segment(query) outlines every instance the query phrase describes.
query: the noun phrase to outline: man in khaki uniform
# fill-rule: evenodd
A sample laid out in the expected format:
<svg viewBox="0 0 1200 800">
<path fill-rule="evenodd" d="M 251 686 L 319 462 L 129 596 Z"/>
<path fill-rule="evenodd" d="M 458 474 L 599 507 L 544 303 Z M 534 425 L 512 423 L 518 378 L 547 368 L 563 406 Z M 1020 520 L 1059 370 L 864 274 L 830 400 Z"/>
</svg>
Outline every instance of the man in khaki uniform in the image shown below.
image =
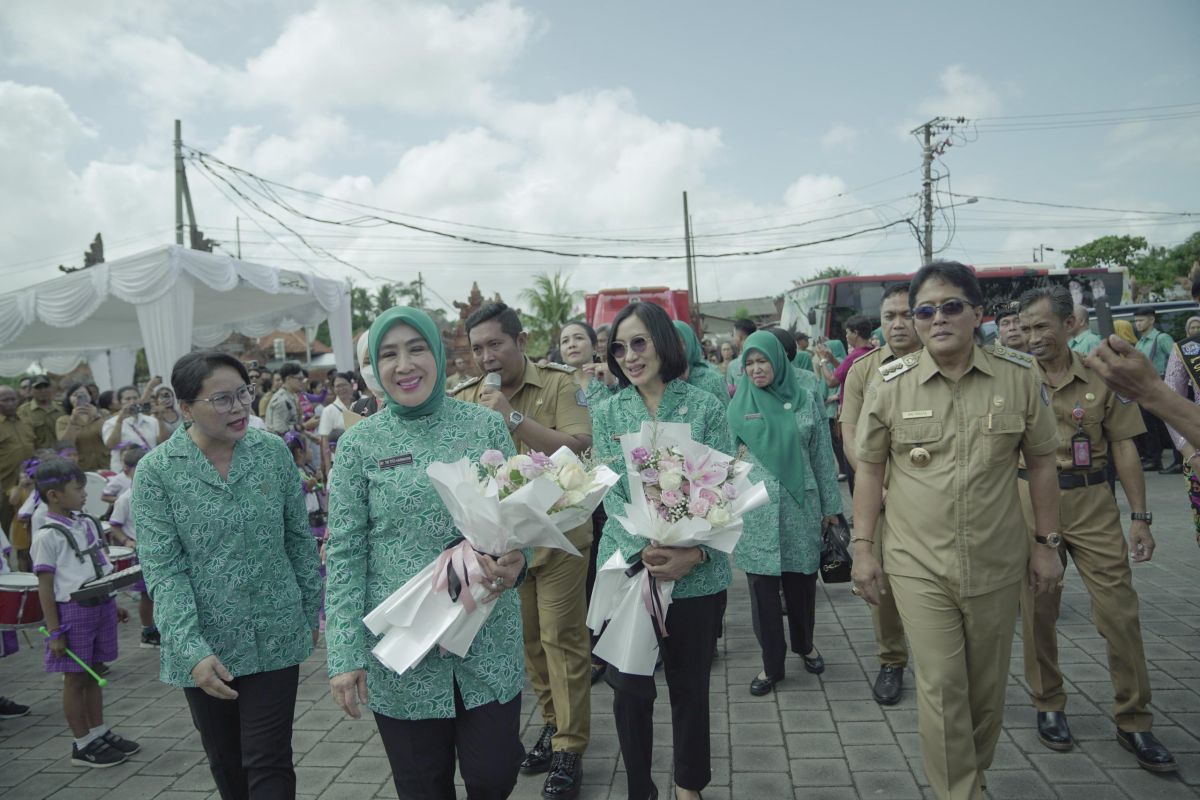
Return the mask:
<svg viewBox="0 0 1200 800">
<path fill-rule="evenodd" d="M 1054 454 L 1057 444 L 1054 420 L 1031 358 L 1003 347 L 982 349 L 973 338 L 982 318 L 982 295 L 973 272 L 959 263 L 939 262 L 923 267 L 913 279 L 910 295 L 917 331 L 926 348 L 885 365 L 868 388 L 855 443 L 862 468 L 855 494 L 854 593 L 878 603 L 882 571 L 863 532 L 874 531 L 882 502 L 885 469 L 890 469 L 884 551 L 890 584 L 909 639 L 921 663 L 916 675 L 922 762 L 933 793 L 940 800 L 979 800 L 1002 726 L 1010 654 L 1022 582 L 1029 580 L 1040 594 L 1061 580 L 1062 566 L 1054 549 L 1038 544 L 1031 550 L 1023 521 L 1011 512 L 1019 502 L 1016 476 L 1018 453 L 1026 457 L 1039 536 L 1052 535 L 1059 516 Z"/>
<path fill-rule="evenodd" d="M 30 399 L 21 405 L 17 412 L 19 418 L 26 422 L 33 430 L 35 448 L 51 448 L 57 441 L 56 420 L 65 414 L 62 408 L 53 398 L 53 384 L 45 374 L 32 377 L 32 394 Z"/>
<path fill-rule="evenodd" d="M 527 673 L 540 702 L 544 720 L 543 732 L 520 766 L 527 774 L 549 771 L 542 794 L 548 800 L 576 798 L 580 790 L 582 777 L 581 757 L 590 739 L 590 641 L 586 625 L 586 576 L 593 529 L 590 521 L 567 535 L 583 555 L 582 559 L 559 550 L 537 549 L 520 592 Z M 537 451 L 550 455 L 564 445 L 579 453 L 591 447 L 591 420 L 584 393 L 574 381 L 572 367 L 557 364 L 535 365 L 524 353 L 527 338 L 516 312 L 501 303 L 487 303 L 469 317 L 465 325 L 477 366 L 485 374 L 452 389 L 451 397 L 491 407 L 504 417 L 520 452 Z M 485 385 L 489 372 L 500 375 L 499 389 Z"/>
<path fill-rule="evenodd" d="M 1151 694 L 1129 557 L 1139 562 L 1150 561 L 1155 545 L 1149 526 L 1151 515 L 1147 512 L 1144 479 L 1134 438 L 1145 431 L 1137 405 L 1118 398 L 1070 347 L 1073 307 L 1071 295 L 1063 286 L 1028 290 L 1020 299 L 1020 321 L 1051 397 L 1058 428 L 1057 463 L 1061 493 L 1061 542 L 1058 549 L 1064 566 L 1069 552 L 1092 598 L 1092 618 L 1107 644 L 1110 674 L 1115 693 L 1114 709 L 1118 741 L 1135 755 L 1142 768 L 1158 772 L 1175 771 L 1176 760 L 1151 732 Z M 1056 627 L 1061 599 L 1061 587 L 1035 599 L 1028 590 L 1021 595 L 1025 672 L 1037 714 L 1039 740 L 1051 750 L 1071 750 L 1073 742 L 1065 713 L 1066 697 L 1058 661 Z M 1111 457 L 1132 511 L 1128 549 L 1124 540 L 1116 500 L 1107 483 L 1105 467 Z M 1033 522 L 1027 489 L 1021 486 L 1022 505 L 1027 524 Z"/>
<path fill-rule="evenodd" d="M 867 385 L 876 375 L 879 367 L 917 351 L 922 347 L 916 332 L 908 299 L 909 283 L 899 283 L 888 287 L 883 296 L 880 312 L 881 328 L 886 345 L 865 355 L 851 367 L 844 383 L 844 394 L 840 418 L 842 441 L 847 443 L 845 454 L 855 472 L 859 469 L 854 443 Z M 888 588 L 885 569 L 879 604 L 870 606 L 879 651 L 880 669 L 873 687 L 873 696 L 880 705 L 893 705 L 900 699 L 908 656 L 903 625 L 892 594 Z M 883 532 L 885 528 L 885 511 L 881 511 L 874 534 L 873 555 L 883 565 Z"/>
<path fill-rule="evenodd" d="M 31 457 L 34 449 L 34 434 L 29 424 L 18 417 L 19 394 L 12 387 L 0 385 L 0 524 L 6 531 L 10 530 L 15 511 L 9 499 L 10 492 L 17 485 L 20 475 L 20 465 L 27 459 Z M 23 549 L 28 550 L 29 544 L 25 543 Z"/>
</svg>

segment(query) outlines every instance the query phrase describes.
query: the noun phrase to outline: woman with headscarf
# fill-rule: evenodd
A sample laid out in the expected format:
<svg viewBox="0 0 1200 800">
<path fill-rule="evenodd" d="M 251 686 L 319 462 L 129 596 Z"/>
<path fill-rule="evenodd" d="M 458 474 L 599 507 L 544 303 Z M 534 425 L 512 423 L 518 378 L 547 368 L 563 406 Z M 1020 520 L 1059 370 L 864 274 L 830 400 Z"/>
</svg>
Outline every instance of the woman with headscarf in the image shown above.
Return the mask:
<svg viewBox="0 0 1200 800">
<path fill-rule="evenodd" d="M 173 433 L 183 422 L 183 419 L 174 390 L 165 384 L 161 384 L 155 388 L 152 397 L 152 414 L 158 418 L 169 433 Z"/>
<path fill-rule="evenodd" d="M 806 670 L 817 675 L 824 671 L 824 662 L 813 642 L 816 584 L 823 522 L 832 522 L 842 510 L 834 457 L 822 403 L 812 393 L 802 388 L 778 338 L 769 331 L 757 331 L 747 338 L 743 348 L 744 375 L 726 413 L 735 445 L 745 444 L 749 459 L 755 466 L 749 479 L 766 481 L 770 502 L 748 513 L 743 534 L 734 552 L 735 563 L 746 572 L 750 590 L 753 628 L 762 650 L 763 670 L 750 684 L 751 695 L 767 695 L 783 677 L 786 651 L 780 595 L 781 584 L 787 602 L 791 650 L 801 656 Z"/>
<path fill-rule="evenodd" d="M 502 416 L 485 407 L 449 398 L 445 392 L 445 358 L 441 336 L 434 322 L 421 310 L 397 306 L 380 315 L 369 331 L 371 362 L 383 388 L 385 407 L 348 429 L 341 438 L 331 481 L 328 516 L 326 630 L 331 690 L 336 703 L 352 717 L 360 717 L 359 704 L 364 702 L 374 713 L 399 798 L 454 798 L 456 762 L 470 798 L 507 798 L 513 789 L 524 752 L 519 736 L 521 693 L 525 680 L 519 599 L 513 589 L 523 574 L 526 554 L 517 550 L 498 557 L 479 556 L 496 604 L 463 658 L 435 648 L 403 675 L 392 672 L 370 654 L 378 639 L 363 625 L 363 617 L 460 539 L 458 530 L 425 472 L 431 462 L 479 461 L 485 450 L 496 449 L 511 457 L 516 451 Z"/>
<path fill-rule="evenodd" d="M 725 406 L 730 401 L 724 378 L 706 360 L 699 340 L 691 326 L 680 320 L 674 320 L 673 324 L 680 336 L 683 343 L 688 363 L 687 383 L 715 395 Z"/>
<path fill-rule="evenodd" d="M 1200 335 L 1200 316 L 1190 316 L 1185 323 L 1185 336 L 1189 338 Z"/>
<path fill-rule="evenodd" d="M 1114 321 L 1114 333 L 1127 342 L 1132 345 L 1136 345 L 1138 338 L 1131 322 L 1126 319 L 1118 319 Z"/>
</svg>

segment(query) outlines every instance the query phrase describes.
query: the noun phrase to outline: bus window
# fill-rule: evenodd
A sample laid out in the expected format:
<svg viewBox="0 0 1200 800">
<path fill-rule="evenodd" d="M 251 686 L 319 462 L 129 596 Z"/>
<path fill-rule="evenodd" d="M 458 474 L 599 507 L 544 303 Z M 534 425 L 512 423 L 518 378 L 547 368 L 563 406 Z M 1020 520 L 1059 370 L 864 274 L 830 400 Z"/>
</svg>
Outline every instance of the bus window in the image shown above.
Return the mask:
<svg viewBox="0 0 1200 800">
<path fill-rule="evenodd" d="M 814 340 L 827 334 L 824 327 L 828 312 L 829 283 L 821 282 L 793 289 L 785 294 L 780 324 L 783 329 L 797 333 L 801 332 L 806 333 Z M 816 323 L 810 321 L 809 317 L 810 311 Z"/>
</svg>

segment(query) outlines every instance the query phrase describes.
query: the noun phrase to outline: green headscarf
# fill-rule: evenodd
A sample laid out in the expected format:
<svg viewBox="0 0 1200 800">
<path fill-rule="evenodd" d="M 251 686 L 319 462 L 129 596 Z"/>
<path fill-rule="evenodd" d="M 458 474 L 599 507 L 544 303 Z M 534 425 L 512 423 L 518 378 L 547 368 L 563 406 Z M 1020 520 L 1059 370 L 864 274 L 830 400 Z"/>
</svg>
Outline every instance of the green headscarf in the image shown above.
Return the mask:
<svg viewBox="0 0 1200 800">
<path fill-rule="evenodd" d="M 792 362 L 795 367 L 801 369 L 805 369 L 811 372 L 815 372 L 811 355 L 807 350 L 798 350 L 795 357 Z"/>
<path fill-rule="evenodd" d="M 772 365 L 775 379 L 767 388 L 757 388 L 746 373 L 741 376 L 738 388 L 727 409 L 727 416 L 734 438 L 744 443 L 759 461 L 799 503 L 803 503 L 806 489 L 804 465 L 805 456 L 795 419 L 795 413 L 806 398 L 781 343 L 775 335 L 767 331 L 756 331 L 745 340 L 742 352 L 744 360 L 753 349 L 762 353 Z"/>
<path fill-rule="evenodd" d="M 441 336 L 433 320 L 424 312 L 419 309 L 398 306 L 390 309 L 379 316 L 370 328 L 368 342 L 372 363 L 382 383 L 383 377 L 378 371 L 380 342 L 388 330 L 397 324 L 404 323 L 415 329 L 428 344 L 436 362 L 436 381 L 428 398 L 420 406 L 408 407 L 397 403 L 385 389 L 384 393 L 385 403 L 392 413 L 402 418 L 412 418 L 425 416 L 435 413 L 445 400 L 445 355 Z"/>
<path fill-rule="evenodd" d="M 685 348 L 687 361 L 692 368 L 712 368 L 704 356 L 702 347 L 692 327 L 682 320 L 674 320 L 673 324 L 681 336 Z"/>
</svg>

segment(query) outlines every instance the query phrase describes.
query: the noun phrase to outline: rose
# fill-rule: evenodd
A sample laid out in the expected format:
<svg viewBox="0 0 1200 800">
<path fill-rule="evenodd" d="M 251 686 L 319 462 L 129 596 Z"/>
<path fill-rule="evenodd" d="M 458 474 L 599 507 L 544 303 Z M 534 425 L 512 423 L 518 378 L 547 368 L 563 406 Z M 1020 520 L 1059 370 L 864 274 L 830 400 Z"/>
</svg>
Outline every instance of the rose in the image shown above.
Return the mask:
<svg viewBox="0 0 1200 800">
<path fill-rule="evenodd" d="M 690 500 L 688 507 L 688 513 L 692 516 L 698 518 L 705 518 L 710 509 L 710 503 L 702 498 L 697 497 Z"/>
<path fill-rule="evenodd" d="M 630 455 L 635 464 L 643 465 L 649 462 L 650 458 L 650 452 L 644 447 L 637 447 L 631 451 Z"/>
<path fill-rule="evenodd" d="M 712 505 L 719 504 L 720 498 L 713 490 L 706 488 L 702 488 L 699 493 L 699 497 L 707 501 Z"/>
<path fill-rule="evenodd" d="M 506 461 L 505 457 L 501 451 L 494 449 L 488 449 L 481 455 L 480 462 L 484 467 L 498 468 L 502 467 Z"/>
<path fill-rule="evenodd" d="M 664 490 L 678 490 L 681 486 L 683 479 L 682 473 L 677 470 L 671 470 L 660 473 L 659 484 Z"/>
<path fill-rule="evenodd" d="M 567 492 L 564 496 L 569 506 L 574 506 L 578 505 L 584 501 L 586 497 L 586 493 L 578 490 L 572 490 Z"/>
<path fill-rule="evenodd" d="M 735 499 L 738 495 L 738 491 L 735 485 L 731 483 L 725 483 L 722 488 L 724 496 L 730 500 Z"/>
<path fill-rule="evenodd" d="M 668 470 L 679 469 L 682 465 L 679 459 L 673 456 L 668 455 L 660 457 L 658 464 L 659 468 L 664 471 Z"/>
<path fill-rule="evenodd" d="M 672 508 L 680 504 L 683 498 L 679 492 L 674 490 L 667 490 L 662 493 L 661 498 L 663 504 L 668 507 Z"/>
<path fill-rule="evenodd" d="M 717 528 L 726 526 L 731 522 L 732 518 L 731 514 L 725 509 L 719 506 L 711 508 L 705 518 L 712 526 Z"/>
<path fill-rule="evenodd" d="M 591 477 L 579 462 L 569 461 L 557 472 L 557 482 L 565 491 L 585 489 L 591 482 Z"/>
<path fill-rule="evenodd" d="M 531 451 L 529 455 L 533 462 L 544 470 L 553 466 L 553 462 L 551 458 L 538 451 Z"/>
<path fill-rule="evenodd" d="M 643 483 L 658 483 L 660 476 L 658 470 L 651 468 L 640 471 L 641 479 Z"/>
</svg>

